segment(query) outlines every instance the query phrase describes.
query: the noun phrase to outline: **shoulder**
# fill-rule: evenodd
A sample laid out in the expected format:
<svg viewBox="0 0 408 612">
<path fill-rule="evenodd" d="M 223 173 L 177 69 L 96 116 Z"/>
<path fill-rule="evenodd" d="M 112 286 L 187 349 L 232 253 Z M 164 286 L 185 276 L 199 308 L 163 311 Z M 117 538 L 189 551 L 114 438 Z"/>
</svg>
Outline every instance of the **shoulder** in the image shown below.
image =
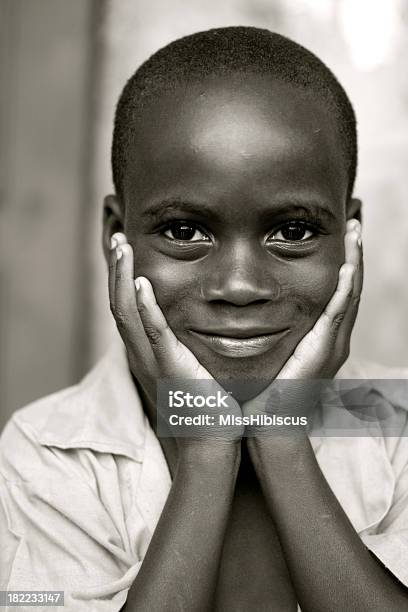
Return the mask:
<svg viewBox="0 0 408 612">
<path fill-rule="evenodd" d="M 408 379 L 408 366 L 389 366 L 375 362 L 365 358 L 350 356 L 340 369 L 336 377 L 337 378 L 348 378 L 352 379 L 356 378 L 363 379 Z"/>
<path fill-rule="evenodd" d="M 7 424 L 0 439 L 0 472 L 17 476 L 20 469 L 20 476 L 42 475 L 45 469 L 52 467 L 55 473 L 62 470 L 62 464 L 72 463 L 84 465 L 83 454 L 97 453 L 100 460 L 102 455 L 121 455 L 139 462 L 143 460 L 146 426 L 147 420 L 144 413 L 142 402 L 130 374 L 125 351 L 114 345 L 96 364 L 78 384 L 38 400 L 15 412 Z"/>
<path fill-rule="evenodd" d="M 357 358 L 353 357 L 348 359 L 339 371 L 336 378 L 341 379 L 358 379 L 363 386 L 368 387 L 388 401 L 396 411 L 408 412 L 408 367 L 402 366 L 387 366 L 367 359 Z"/>
<path fill-rule="evenodd" d="M 43 447 L 40 441 L 41 434 L 50 418 L 64 404 L 76 395 L 78 388 L 78 384 L 37 400 L 15 411 L 7 423 L 0 437 L 0 472 L 8 479 L 24 479 L 37 467 L 42 466 L 44 461 L 44 455 L 47 449 Z"/>
<path fill-rule="evenodd" d="M 50 415 L 61 405 L 74 398 L 81 386 L 77 384 L 58 391 L 43 397 L 28 404 L 16 410 L 12 415 L 5 427 L 2 435 L 0 439 L 7 435 L 7 429 L 15 425 L 19 428 L 24 428 L 36 430 L 40 430 L 46 423 Z"/>
</svg>

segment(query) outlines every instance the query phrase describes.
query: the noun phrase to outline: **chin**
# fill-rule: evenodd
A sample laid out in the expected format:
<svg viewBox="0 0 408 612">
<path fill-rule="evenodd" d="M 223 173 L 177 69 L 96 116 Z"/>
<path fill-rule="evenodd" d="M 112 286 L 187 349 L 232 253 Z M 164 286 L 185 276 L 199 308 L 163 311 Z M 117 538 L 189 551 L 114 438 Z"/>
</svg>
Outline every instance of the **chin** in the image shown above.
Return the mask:
<svg viewBox="0 0 408 612">
<path fill-rule="evenodd" d="M 259 359 L 238 359 L 228 360 L 224 357 L 222 362 L 218 364 L 218 360 L 214 359 L 205 367 L 223 388 L 231 392 L 235 399 L 241 401 L 245 401 L 257 396 L 275 379 L 282 366 L 278 363 L 264 359 L 262 364 L 259 363 Z"/>
<path fill-rule="evenodd" d="M 261 354 L 253 356 L 238 357 L 236 353 L 233 357 L 220 354 L 208 346 L 204 345 L 199 339 L 188 333 L 177 334 L 180 341 L 188 347 L 198 360 L 222 386 L 223 381 L 235 386 L 239 393 L 251 393 L 255 396 L 268 386 L 279 373 L 304 335 L 303 330 L 299 331 L 299 326 L 294 330 L 289 330 L 288 334 L 277 340 L 273 347 Z"/>
</svg>

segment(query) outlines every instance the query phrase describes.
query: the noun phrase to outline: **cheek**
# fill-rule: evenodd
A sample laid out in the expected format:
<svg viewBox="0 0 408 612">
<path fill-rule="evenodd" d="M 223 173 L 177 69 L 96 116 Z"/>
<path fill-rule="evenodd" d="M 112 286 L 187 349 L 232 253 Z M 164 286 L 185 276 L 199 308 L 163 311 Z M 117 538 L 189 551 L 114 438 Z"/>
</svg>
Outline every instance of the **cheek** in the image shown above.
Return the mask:
<svg viewBox="0 0 408 612">
<path fill-rule="evenodd" d="M 315 261 L 313 264 L 299 267 L 294 273 L 291 279 L 291 283 L 288 287 L 287 302 L 293 305 L 292 309 L 293 316 L 301 317 L 305 325 L 312 327 L 314 323 L 323 311 L 329 301 L 335 290 L 337 285 L 339 264 L 317 264 Z"/>
<path fill-rule="evenodd" d="M 190 310 L 199 290 L 197 279 L 197 275 L 193 275 L 189 269 L 178 262 L 173 263 L 163 261 L 163 257 L 157 258 L 151 252 L 149 257 L 135 251 L 134 256 L 135 264 L 135 276 L 138 275 L 146 276 L 152 284 L 156 299 L 164 314 L 168 322 L 173 329 L 179 328 L 180 321 L 184 320 L 186 315 Z"/>
<path fill-rule="evenodd" d="M 291 263 L 279 272 L 279 280 L 282 290 L 279 298 L 282 320 L 293 326 L 294 335 L 293 340 L 298 339 L 312 327 L 329 301 L 336 288 L 342 253 L 337 244 L 316 261 L 316 258 Z M 174 331 L 183 332 L 183 322 L 188 321 L 199 305 L 203 301 L 200 292 L 200 278 L 195 267 L 165 258 L 160 254 L 146 248 L 138 248 L 134 242 L 134 254 L 135 276 L 140 275 L 146 276 L 152 283 L 157 301 L 170 325 Z M 273 310 L 277 304 L 271 304 Z"/>
</svg>

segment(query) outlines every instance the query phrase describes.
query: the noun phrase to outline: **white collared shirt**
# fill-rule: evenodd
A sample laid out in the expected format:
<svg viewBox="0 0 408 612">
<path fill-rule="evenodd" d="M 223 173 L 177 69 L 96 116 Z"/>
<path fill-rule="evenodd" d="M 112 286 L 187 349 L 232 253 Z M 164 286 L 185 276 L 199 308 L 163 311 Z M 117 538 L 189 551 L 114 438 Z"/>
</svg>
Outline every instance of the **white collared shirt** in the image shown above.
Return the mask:
<svg viewBox="0 0 408 612">
<path fill-rule="evenodd" d="M 171 478 L 161 446 L 144 413 L 142 403 L 129 371 L 124 347 L 114 346 L 80 384 L 42 399 L 16 412 L 7 424 L 0 441 L 0 590 L 47 590 L 64 591 L 65 609 L 70 612 L 118 612 L 126 601 L 127 593 L 139 570 L 171 487 Z M 320 423 L 320 430 L 310 438 L 320 467 L 333 491 L 364 543 L 401 582 L 408 586 L 408 399 L 405 393 L 378 394 L 382 404 L 400 425 L 399 436 L 383 437 L 381 429 L 373 427 L 365 437 L 326 436 L 330 423 L 330 415 Z M 384 368 L 367 362 L 363 365 L 349 359 L 335 378 L 408 379 L 408 370 Z M 51 610 L 40 606 L 36 610 Z"/>
</svg>

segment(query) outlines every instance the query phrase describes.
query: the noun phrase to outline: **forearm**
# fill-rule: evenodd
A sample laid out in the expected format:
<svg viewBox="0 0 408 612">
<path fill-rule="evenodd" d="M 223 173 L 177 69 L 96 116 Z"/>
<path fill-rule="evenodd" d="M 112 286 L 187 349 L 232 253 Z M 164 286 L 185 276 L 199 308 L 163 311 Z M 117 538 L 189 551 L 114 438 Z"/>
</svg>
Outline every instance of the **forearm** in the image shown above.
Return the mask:
<svg viewBox="0 0 408 612">
<path fill-rule="evenodd" d="M 139 573 L 129 592 L 126 611 L 149 612 L 175 611 L 204 612 L 212 610 L 213 601 L 225 531 L 231 507 L 240 458 L 240 443 L 232 445 L 212 444 L 210 452 L 203 454 L 201 449 L 190 449 L 180 460 L 170 493 Z"/>
<path fill-rule="evenodd" d="M 290 438 L 268 437 L 248 440 L 248 446 L 269 510 L 277 528 L 278 534 L 299 602 L 304 612 L 348 611 L 352 609 L 388 612 L 399 611 L 408 605 L 408 598 L 402 589 L 367 550 L 332 492 L 319 467 L 308 438 L 304 437 Z"/>
</svg>

